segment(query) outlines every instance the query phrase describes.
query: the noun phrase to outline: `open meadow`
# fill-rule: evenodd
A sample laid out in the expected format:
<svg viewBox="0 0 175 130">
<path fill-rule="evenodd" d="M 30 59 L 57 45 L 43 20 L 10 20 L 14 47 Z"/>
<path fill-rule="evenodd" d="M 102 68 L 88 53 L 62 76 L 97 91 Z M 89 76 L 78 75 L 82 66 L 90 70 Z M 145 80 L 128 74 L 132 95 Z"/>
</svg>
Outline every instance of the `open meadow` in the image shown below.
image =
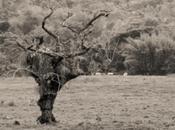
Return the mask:
<svg viewBox="0 0 175 130">
<path fill-rule="evenodd" d="M 67 83 L 58 94 L 54 108 L 55 115 L 58 122 L 52 125 L 40 125 L 36 123 L 36 119 L 40 114 L 39 108 L 36 103 L 36 102 L 39 97 L 37 91 L 37 84 L 30 78 L 0 79 L 0 130 L 175 130 L 175 77 L 173 76 L 98 76 L 82 76 Z"/>
</svg>

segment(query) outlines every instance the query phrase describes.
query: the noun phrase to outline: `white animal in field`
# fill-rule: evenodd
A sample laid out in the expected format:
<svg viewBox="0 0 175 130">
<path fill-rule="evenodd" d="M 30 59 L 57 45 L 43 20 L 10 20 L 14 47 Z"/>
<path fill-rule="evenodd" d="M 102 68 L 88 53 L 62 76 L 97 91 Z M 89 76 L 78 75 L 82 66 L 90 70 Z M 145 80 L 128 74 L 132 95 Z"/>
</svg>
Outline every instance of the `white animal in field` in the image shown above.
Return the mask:
<svg viewBox="0 0 175 130">
<path fill-rule="evenodd" d="M 96 72 L 95 75 L 98 75 L 96 76 L 101 75 L 103 74 L 99 72 Z"/>
<path fill-rule="evenodd" d="M 115 74 L 110 72 L 108 73 L 106 74 L 108 75 L 113 75 Z"/>
<path fill-rule="evenodd" d="M 128 76 L 128 73 L 126 72 L 122 75 L 124 76 Z"/>
</svg>

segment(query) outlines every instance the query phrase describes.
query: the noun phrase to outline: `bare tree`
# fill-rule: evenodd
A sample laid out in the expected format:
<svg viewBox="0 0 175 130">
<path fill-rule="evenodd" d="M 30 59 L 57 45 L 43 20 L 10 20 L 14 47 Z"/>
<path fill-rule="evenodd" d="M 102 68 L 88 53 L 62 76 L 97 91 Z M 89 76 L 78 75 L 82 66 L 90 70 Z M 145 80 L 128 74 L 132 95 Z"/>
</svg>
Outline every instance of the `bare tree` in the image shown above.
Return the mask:
<svg viewBox="0 0 175 130">
<path fill-rule="evenodd" d="M 64 84 L 70 80 L 76 78 L 77 76 L 86 74 L 87 69 L 78 68 L 74 65 L 80 63 L 75 63 L 75 57 L 83 55 L 87 53 L 91 48 L 92 47 L 87 47 L 84 45 L 84 41 L 85 37 L 89 35 L 91 33 L 91 29 L 89 28 L 93 28 L 93 25 L 96 20 L 103 16 L 107 17 L 110 13 L 105 11 L 100 11 L 100 13 L 95 15 L 94 16 L 82 29 L 78 30 L 70 26 L 65 24 L 66 20 L 70 17 L 68 16 L 62 24 L 62 26 L 66 28 L 76 35 L 73 39 L 75 42 L 79 41 L 80 43 L 79 47 L 78 47 L 77 51 L 66 54 L 65 53 L 60 51 L 61 50 L 57 50 L 57 52 L 47 48 L 44 48 L 36 47 L 36 45 L 29 45 L 28 47 L 24 46 L 23 41 L 19 41 L 16 44 L 26 52 L 26 56 L 24 61 L 26 68 L 26 70 L 29 70 L 30 75 L 35 79 L 39 86 L 40 99 L 38 100 L 38 104 L 40 108 L 41 112 L 41 116 L 37 119 L 41 124 L 46 123 L 51 123 L 56 121 L 54 116 L 52 112 L 54 101 L 57 95 L 57 91 L 61 89 Z M 46 22 L 48 18 L 50 18 L 54 11 L 51 8 L 51 12 L 45 17 L 44 18 L 42 24 L 42 29 L 56 41 L 56 46 L 62 47 L 65 45 L 64 44 L 68 43 L 70 39 L 69 38 L 67 42 L 60 41 L 59 37 L 57 36 L 46 28 Z M 38 47 L 42 44 L 43 40 L 41 37 Z M 24 41 L 27 42 L 25 39 Z M 80 59 L 79 62 L 81 62 Z"/>
</svg>

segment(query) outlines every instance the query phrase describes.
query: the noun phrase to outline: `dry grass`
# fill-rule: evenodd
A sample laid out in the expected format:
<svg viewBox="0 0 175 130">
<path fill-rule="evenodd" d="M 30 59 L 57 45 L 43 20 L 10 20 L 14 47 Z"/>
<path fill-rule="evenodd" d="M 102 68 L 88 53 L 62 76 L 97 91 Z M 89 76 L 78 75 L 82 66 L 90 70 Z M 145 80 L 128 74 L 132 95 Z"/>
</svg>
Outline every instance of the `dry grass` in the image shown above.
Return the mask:
<svg viewBox="0 0 175 130">
<path fill-rule="evenodd" d="M 88 77 L 82 76 L 66 84 L 58 95 L 54 108 L 54 112 L 57 119 L 58 123 L 54 125 L 45 126 L 37 125 L 35 121 L 37 117 L 40 113 L 35 101 L 39 98 L 35 88 L 37 88 L 33 80 L 29 78 L 5 79 L 0 79 L 0 101 L 5 102 L 0 105 L 0 130 L 74 130 L 144 130 L 175 130 L 175 97 L 174 76 L 161 77 L 159 76 L 156 77 L 152 76 L 147 77 L 143 76 L 125 76 L 127 77 L 119 76 L 96 76 Z M 11 107 L 7 104 L 12 101 L 15 102 L 15 106 Z M 19 121 L 19 125 L 15 125 L 15 121 Z"/>
</svg>

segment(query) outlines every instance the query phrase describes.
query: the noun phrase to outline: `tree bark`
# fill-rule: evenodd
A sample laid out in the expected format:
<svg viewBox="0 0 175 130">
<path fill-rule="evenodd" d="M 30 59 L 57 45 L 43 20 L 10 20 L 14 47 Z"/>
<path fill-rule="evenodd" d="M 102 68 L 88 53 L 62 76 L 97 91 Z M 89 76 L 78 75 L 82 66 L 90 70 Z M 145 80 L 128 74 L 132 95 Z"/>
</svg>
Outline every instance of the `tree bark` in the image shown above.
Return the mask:
<svg viewBox="0 0 175 130">
<path fill-rule="evenodd" d="M 39 88 L 40 87 L 39 91 L 40 95 L 40 99 L 38 101 L 38 105 L 40 108 L 41 112 L 41 116 L 38 117 L 37 121 L 42 124 L 47 123 L 51 123 L 56 122 L 54 115 L 52 113 L 54 102 L 57 95 L 57 92 L 59 88 L 59 81 L 57 77 L 58 76 L 52 75 L 48 76 L 50 77 L 44 76 L 42 76 L 46 78 L 42 78 L 44 79 L 40 80 L 40 84 Z"/>
</svg>

